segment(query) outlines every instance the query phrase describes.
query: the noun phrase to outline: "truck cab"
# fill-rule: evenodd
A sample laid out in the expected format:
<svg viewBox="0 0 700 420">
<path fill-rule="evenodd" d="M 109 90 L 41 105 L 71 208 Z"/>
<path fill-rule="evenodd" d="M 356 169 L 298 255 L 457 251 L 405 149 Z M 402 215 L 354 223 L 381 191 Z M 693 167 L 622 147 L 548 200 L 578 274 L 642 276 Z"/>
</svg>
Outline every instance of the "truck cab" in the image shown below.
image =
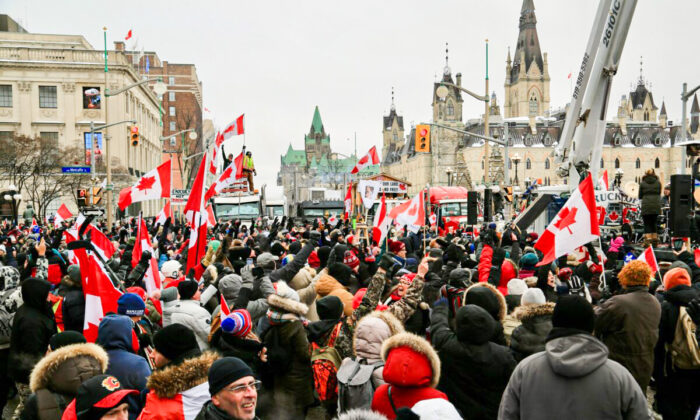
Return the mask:
<svg viewBox="0 0 700 420">
<path fill-rule="evenodd" d="M 468 190 L 463 187 L 432 187 L 429 189 L 430 199 L 430 207 L 432 212 L 441 217 L 443 224 L 466 224 L 468 212 Z"/>
<path fill-rule="evenodd" d="M 218 195 L 211 199 L 213 209 L 216 219 L 221 222 L 225 222 L 238 219 L 244 224 L 249 226 L 254 221 L 263 215 L 262 198 L 262 194 L 250 194 L 236 184 L 233 184 L 232 187 L 224 190 Z"/>
</svg>

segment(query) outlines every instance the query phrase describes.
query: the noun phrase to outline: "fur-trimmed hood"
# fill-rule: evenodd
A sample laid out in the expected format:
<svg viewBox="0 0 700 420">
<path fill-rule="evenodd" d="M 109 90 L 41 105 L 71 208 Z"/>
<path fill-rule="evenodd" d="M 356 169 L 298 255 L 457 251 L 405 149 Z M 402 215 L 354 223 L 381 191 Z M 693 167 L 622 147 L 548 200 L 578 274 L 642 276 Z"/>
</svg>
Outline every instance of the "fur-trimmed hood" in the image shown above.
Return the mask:
<svg viewBox="0 0 700 420">
<path fill-rule="evenodd" d="M 555 305 L 553 302 L 546 302 L 548 303 L 541 304 L 527 305 L 517 307 L 513 313 L 513 314 L 519 321 L 524 322 L 532 319 L 537 316 L 546 315 L 552 316 Z"/>
<path fill-rule="evenodd" d="M 155 392 L 159 398 L 173 398 L 178 394 L 197 386 L 207 382 L 209 369 L 214 362 L 221 357 L 217 353 L 209 352 L 205 352 L 199 356 L 185 360 L 177 365 L 167 366 L 162 369 L 153 371 L 147 382 L 147 387 Z"/>
<path fill-rule="evenodd" d="M 310 267 L 304 267 L 298 271 L 289 283 L 290 287 L 295 290 L 299 290 L 304 288 L 308 286 L 316 275 L 316 271 Z"/>
<path fill-rule="evenodd" d="M 464 304 L 472 303 L 477 305 L 477 303 L 468 301 L 467 296 L 470 291 L 476 288 L 486 288 L 492 292 L 493 292 L 497 299 L 498 303 L 498 307 L 490 308 L 484 307 L 488 312 L 495 316 L 498 316 L 498 321 L 503 321 L 507 313 L 507 306 L 506 301 L 504 296 L 497 288 L 490 284 L 485 282 L 480 282 L 474 284 L 466 289 L 463 296 L 463 300 Z"/>
<path fill-rule="evenodd" d="M 37 363 L 31 373 L 29 386 L 32 392 L 46 388 L 58 393 L 75 396 L 82 382 L 94 376 L 104 373 L 108 366 L 109 358 L 105 350 L 97 344 L 91 343 L 79 343 L 62 347 L 48 354 Z"/>
<path fill-rule="evenodd" d="M 277 310 L 298 315 L 306 315 L 309 309 L 308 306 L 300 302 L 298 294 L 283 282 L 279 280 L 276 284 L 277 294 L 272 294 L 267 297 L 267 301 L 272 310 L 278 309 Z"/>
<path fill-rule="evenodd" d="M 404 387 L 436 387 L 439 381 L 441 364 L 437 353 L 427 340 L 417 335 L 406 332 L 402 332 L 384 341 L 381 351 L 381 356 L 385 363 L 383 373 L 384 379 L 387 383 Z"/>
<path fill-rule="evenodd" d="M 388 311 L 375 311 L 361 318 L 355 327 L 353 338 L 353 351 L 359 357 L 372 361 L 381 359 L 381 350 L 383 342 L 396 334 L 404 332 L 404 328 L 400 321 Z"/>
</svg>

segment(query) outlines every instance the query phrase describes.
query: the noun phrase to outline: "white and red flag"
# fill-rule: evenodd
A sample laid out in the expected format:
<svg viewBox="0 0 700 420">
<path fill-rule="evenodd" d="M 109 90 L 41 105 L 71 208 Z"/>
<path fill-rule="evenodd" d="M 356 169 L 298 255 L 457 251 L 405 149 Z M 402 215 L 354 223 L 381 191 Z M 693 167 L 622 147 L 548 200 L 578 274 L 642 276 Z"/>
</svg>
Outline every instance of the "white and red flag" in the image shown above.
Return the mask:
<svg viewBox="0 0 700 420">
<path fill-rule="evenodd" d="M 347 192 L 344 200 L 345 212 L 345 219 L 347 220 L 349 217 L 352 211 L 352 184 L 350 183 L 349 182 Z"/>
<path fill-rule="evenodd" d="M 607 170 L 603 170 L 599 179 L 598 184 L 599 188 L 605 191 L 609 191 L 609 181 L 608 174 Z"/>
<path fill-rule="evenodd" d="M 226 301 L 223 294 L 221 294 L 220 297 L 220 311 L 222 315 L 220 318 L 222 319 L 230 314 L 230 310 Z"/>
<path fill-rule="evenodd" d="M 125 40 L 129 40 L 132 36 L 132 29 L 129 29 L 129 30 L 126 36 L 125 35 Z"/>
<path fill-rule="evenodd" d="M 106 313 L 117 313 L 117 302 L 122 293 L 114 286 L 101 262 L 92 253 L 88 253 L 83 250 L 76 250 L 76 255 L 81 255 L 78 257 L 81 270 L 81 275 L 83 279 L 82 286 L 83 292 L 85 296 L 85 308 L 83 334 L 88 342 L 95 342 L 97 337 L 100 322 Z M 82 268 L 85 267 L 86 271 Z"/>
<path fill-rule="evenodd" d="M 382 194 L 382 198 L 374 219 L 372 233 L 372 239 L 377 245 L 381 245 L 382 241 L 386 238 L 388 232 L 391 224 L 391 219 L 388 217 L 386 205 L 385 194 Z"/>
<path fill-rule="evenodd" d="M 244 113 L 231 123 L 222 131 L 223 139 L 225 140 L 233 136 L 244 134 Z"/>
<path fill-rule="evenodd" d="M 132 255 L 132 267 L 135 267 L 138 263 L 144 251 L 149 251 L 151 254 L 149 265 L 144 275 L 143 281 L 146 287 L 146 290 L 149 296 L 156 290 L 161 290 L 161 279 L 157 261 L 154 252 L 145 221 L 141 217 L 138 226 L 137 234 Z"/>
<path fill-rule="evenodd" d="M 171 176 L 171 159 L 156 168 L 143 175 L 133 187 L 129 187 L 122 189 L 119 195 L 118 205 L 122 211 L 132 203 L 162 198 L 170 198 Z"/>
<path fill-rule="evenodd" d="M 158 225 L 163 226 L 167 220 L 168 218 L 172 217 L 172 212 L 170 200 L 167 200 L 163 208 L 158 214 L 156 217 L 154 225 Z"/>
<path fill-rule="evenodd" d="M 646 262 L 650 267 L 653 273 L 659 272 L 659 267 L 652 247 L 650 246 L 641 254 L 640 254 L 637 260 Z"/>
<path fill-rule="evenodd" d="M 242 168 L 243 170 L 243 161 L 244 155 L 242 151 L 227 168 L 222 173 L 219 177 L 207 190 L 204 200 L 207 201 L 212 197 L 218 194 L 223 190 L 243 177 Z"/>
<path fill-rule="evenodd" d="M 536 244 L 535 248 L 540 250 L 544 255 L 542 261 L 537 265 L 545 265 L 566 254 L 598 238 L 600 234 L 596 208 L 594 189 L 592 178 L 590 173 L 572 193 L 570 197 L 559 212 L 540 237 Z"/>
<path fill-rule="evenodd" d="M 207 221 L 208 217 L 205 204 L 204 195 L 204 188 L 207 156 L 205 155 L 202 159 L 200 166 L 192 186 L 190 195 L 184 209 L 185 217 L 190 227 L 190 236 L 188 246 L 188 254 L 187 258 L 186 273 L 192 268 L 197 267 L 205 253 L 206 245 Z"/>
<path fill-rule="evenodd" d="M 394 219 L 395 223 L 401 226 L 407 225 L 410 230 L 416 232 L 425 222 L 425 210 L 424 193 L 422 190 L 414 197 L 411 200 L 397 206 L 392 209 L 389 215 L 390 219 Z"/>
<path fill-rule="evenodd" d="M 215 143 L 213 146 L 213 148 L 210 160 L 209 173 L 216 175 L 216 160 L 219 148 L 220 148 L 222 143 L 223 143 L 224 139 L 223 135 L 219 132 L 217 132 Z"/>
<path fill-rule="evenodd" d="M 73 216 L 65 204 L 62 204 L 57 211 L 54 217 L 54 226 L 57 228 L 61 226 L 61 222 L 65 221 Z"/>
<path fill-rule="evenodd" d="M 355 174 L 362 170 L 366 167 L 372 165 L 380 164 L 380 160 L 376 150 L 376 146 L 373 146 L 368 152 L 367 154 L 360 159 L 352 170 L 350 174 Z"/>
<path fill-rule="evenodd" d="M 213 209 L 211 204 L 206 205 L 207 219 L 207 224 L 209 227 L 213 227 L 217 224 L 216 218 L 214 214 Z"/>
</svg>

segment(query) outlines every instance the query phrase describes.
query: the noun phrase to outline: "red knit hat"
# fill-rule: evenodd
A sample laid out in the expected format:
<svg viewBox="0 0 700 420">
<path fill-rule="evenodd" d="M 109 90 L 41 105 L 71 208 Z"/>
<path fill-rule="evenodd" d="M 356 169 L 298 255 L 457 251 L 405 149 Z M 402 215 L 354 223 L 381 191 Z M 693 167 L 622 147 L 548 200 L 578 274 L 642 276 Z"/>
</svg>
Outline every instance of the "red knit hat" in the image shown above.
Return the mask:
<svg viewBox="0 0 700 420">
<path fill-rule="evenodd" d="M 309 266 L 315 269 L 319 268 L 321 264 L 318 256 L 317 251 L 313 251 L 309 256 L 307 260 Z"/>
<path fill-rule="evenodd" d="M 401 251 L 405 249 L 405 245 L 403 242 L 399 241 L 394 241 L 390 240 L 389 243 L 389 248 L 391 253 L 397 254 Z"/>
<path fill-rule="evenodd" d="M 353 269 L 359 266 L 360 262 L 360 261 L 354 253 L 350 251 L 345 251 L 343 262 L 344 264 Z"/>
<path fill-rule="evenodd" d="M 669 290 L 677 286 L 682 285 L 691 286 L 691 280 L 689 275 L 687 271 L 683 268 L 678 267 L 670 270 L 664 275 L 663 280 L 664 289 Z"/>
</svg>

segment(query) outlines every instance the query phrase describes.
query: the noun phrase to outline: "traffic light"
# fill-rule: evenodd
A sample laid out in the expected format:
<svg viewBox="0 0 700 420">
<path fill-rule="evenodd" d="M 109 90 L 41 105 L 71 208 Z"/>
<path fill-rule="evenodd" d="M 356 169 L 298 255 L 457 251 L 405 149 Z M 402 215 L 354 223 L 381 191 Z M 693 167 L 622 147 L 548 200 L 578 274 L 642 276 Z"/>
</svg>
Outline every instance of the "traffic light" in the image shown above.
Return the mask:
<svg viewBox="0 0 700 420">
<path fill-rule="evenodd" d="M 415 152 L 430 152 L 430 126 L 426 124 L 421 124 L 416 126 L 415 133 Z"/>
<path fill-rule="evenodd" d="M 82 208 L 87 206 L 87 189 L 78 189 L 77 192 L 77 201 L 78 207 Z"/>
<path fill-rule="evenodd" d="M 93 187 L 92 190 L 92 205 L 95 206 L 99 205 L 101 201 L 102 197 L 102 188 L 100 187 Z"/>
<path fill-rule="evenodd" d="M 134 146 L 138 146 L 139 144 L 140 139 L 138 126 L 134 125 L 130 127 L 130 135 L 131 145 Z"/>
</svg>

